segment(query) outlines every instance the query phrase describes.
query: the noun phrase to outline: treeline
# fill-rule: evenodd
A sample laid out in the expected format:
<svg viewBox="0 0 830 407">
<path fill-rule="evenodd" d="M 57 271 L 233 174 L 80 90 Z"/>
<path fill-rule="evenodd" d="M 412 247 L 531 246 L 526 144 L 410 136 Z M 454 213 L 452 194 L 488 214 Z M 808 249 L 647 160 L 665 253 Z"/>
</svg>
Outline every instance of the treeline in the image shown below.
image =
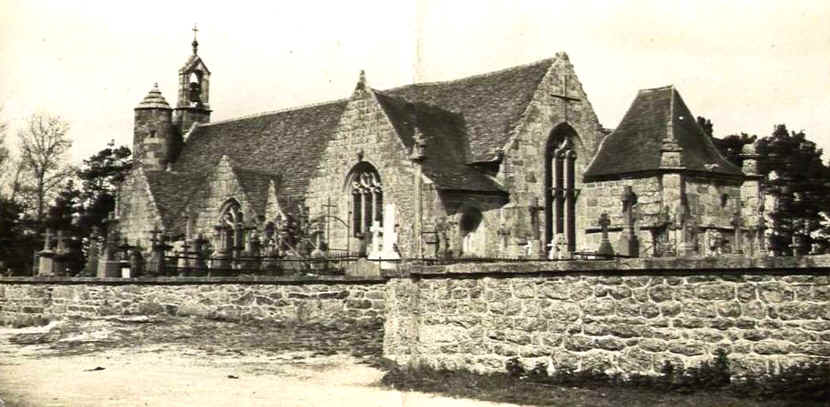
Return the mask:
<svg viewBox="0 0 830 407">
<path fill-rule="evenodd" d="M 793 238 L 803 241 L 799 242 L 814 253 L 825 253 L 830 249 L 830 168 L 824 162 L 822 156 L 823 150 L 817 147 L 816 143 L 808 139 L 805 131 L 791 131 L 783 124 L 775 125 L 771 134 L 762 138 L 744 133 L 729 135 L 721 139 L 714 137 L 712 121 L 698 116 L 698 123 L 710 137 L 723 156 L 738 167 L 742 166 L 741 151 L 745 145 L 754 143 L 757 147 L 759 173 L 765 177 L 761 187 L 764 194 L 773 198 L 770 207 L 758 208 L 768 214 L 771 221 L 766 225 L 772 232 L 770 249 L 777 255 L 793 255 Z"/>
<path fill-rule="evenodd" d="M 45 113 L 36 113 L 28 118 L 23 128 L 17 132 L 16 148 L 10 148 L 6 140 L 8 125 L 0 119 L 0 213 L 0 274 L 32 275 L 35 253 L 43 248 L 43 237 L 47 229 L 63 232 L 70 255 L 67 261 L 71 273 L 76 274 L 82 269 L 90 242 L 89 238 L 93 228 L 105 231 L 107 215 L 114 209 L 116 189 L 132 166 L 131 151 L 125 146 L 116 147 L 113 140 L 102 150 L 87 159 L 79 167 L 69 164 L 69 150 L 74 142 L 68 137 L 69 123 L 58 116 Z"/>
</svg>

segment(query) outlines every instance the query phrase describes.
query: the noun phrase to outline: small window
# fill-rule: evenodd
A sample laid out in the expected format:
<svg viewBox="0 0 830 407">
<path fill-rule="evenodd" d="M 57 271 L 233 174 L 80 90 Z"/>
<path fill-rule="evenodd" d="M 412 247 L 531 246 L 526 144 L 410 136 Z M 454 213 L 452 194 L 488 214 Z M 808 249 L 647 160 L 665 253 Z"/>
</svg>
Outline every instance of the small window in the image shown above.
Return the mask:
<svg viewBox="0 0 830 407">
<path fill-rule="evenodd" d="M 725 208 L 728 203 L 729 199 L 729 195 L 727 194 L 723 194 L 721 197 L 721 207 L 724 208 Z"/>
</svg>

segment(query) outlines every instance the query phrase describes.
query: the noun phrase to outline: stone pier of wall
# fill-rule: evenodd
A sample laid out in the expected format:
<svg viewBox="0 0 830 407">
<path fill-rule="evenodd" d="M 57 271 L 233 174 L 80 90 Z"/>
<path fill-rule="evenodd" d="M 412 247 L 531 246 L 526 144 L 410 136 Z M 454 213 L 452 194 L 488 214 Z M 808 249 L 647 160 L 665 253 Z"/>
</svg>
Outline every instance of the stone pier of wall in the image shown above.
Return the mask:
<svg viewBox="0 0 830 407">
<path fill-rule="evenodd" d="M 611 372 L 657 374 L 665 361 L 688 367 L 713 358 L 717 348 L 727 351 L 735 375 L 770 373 L 795 363 L 830 359 L 830 255 L 799 258 L 622 259 L 615 261 L 586 261 L 497 264 L 459 264 L 447 266 L 410 266 L 387 282 L 384 354 L 399 363 L 485 372 L 504 371 L 505 361 L 516 356 L 526 368 L 543 362 L 552 371 L 565 366 L 579 370 L 597 369 Z"/>
</svg>

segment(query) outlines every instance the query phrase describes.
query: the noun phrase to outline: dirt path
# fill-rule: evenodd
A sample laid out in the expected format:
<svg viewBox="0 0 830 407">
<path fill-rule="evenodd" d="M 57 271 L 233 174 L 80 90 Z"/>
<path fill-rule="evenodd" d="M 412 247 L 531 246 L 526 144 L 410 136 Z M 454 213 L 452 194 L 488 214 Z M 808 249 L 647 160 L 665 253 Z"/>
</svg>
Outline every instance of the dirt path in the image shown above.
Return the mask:
<svg viewBox="0 0 830 407">
<path fill-rule="evenodd" d="M 418 393 L 386 390 L 376 386 L 384 372 L 366 364 L 366 358 L 342 352 L 327 354 L 307 350 L 261 351 L 243 338 L 249 336 L 240 334 L 233 349 L 220 348 L 206 335 L 195 340 L 189 335 L 185 343 L 156 341 L 146 331 L 154 329 L 147 323 L 130 328 L 130 324 L 107 321 L 90 321 L 83 323 L 61 323 L 39 328 L 11 329 L 0 328 L 0 397 L 9 407 L 30 406 L 339 406 L 495 406 L 499 404 L 446 398 Z M 124 331 L 144 339 L 130 349 L 113 345 L 111 338 L 124 336 Z M 168 333 L 188 329 L 175 329 L 178 324 L 172 324 Z"/>
</svg>

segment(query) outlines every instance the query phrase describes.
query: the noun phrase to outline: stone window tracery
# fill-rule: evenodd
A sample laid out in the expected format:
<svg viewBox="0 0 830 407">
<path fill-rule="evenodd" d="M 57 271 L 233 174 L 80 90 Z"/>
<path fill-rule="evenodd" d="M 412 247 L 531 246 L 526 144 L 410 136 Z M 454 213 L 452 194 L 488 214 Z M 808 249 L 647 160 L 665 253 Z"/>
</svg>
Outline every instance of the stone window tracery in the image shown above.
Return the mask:
<svg viewBox="0 0 830 407">
<path fill-rule="evenodd" d="M 558 234 L 565 240 L 569 252 L 574 252 L 576 248 L 576 201 L 578 194 L 575 175 L 577 155 L 572 141 L 578 137 L 572 127 L 566 125 L 560 125 L 551 134 L 545 157 L 545 237 L 546 243 L 551 243 Z"/>
<path fill-rule="evenodd" d="M 382 224 L 383 193 L 382 184 L 379 175 L 373 166 L 367 163 L 362 163 L 352 171 L 351 180 L 349 184 L 352 202 L 352 223 L 353 233 L 355 237 L 361 237 L 370 231 L 373 221 L 376 220 Z"/>
</svg>

